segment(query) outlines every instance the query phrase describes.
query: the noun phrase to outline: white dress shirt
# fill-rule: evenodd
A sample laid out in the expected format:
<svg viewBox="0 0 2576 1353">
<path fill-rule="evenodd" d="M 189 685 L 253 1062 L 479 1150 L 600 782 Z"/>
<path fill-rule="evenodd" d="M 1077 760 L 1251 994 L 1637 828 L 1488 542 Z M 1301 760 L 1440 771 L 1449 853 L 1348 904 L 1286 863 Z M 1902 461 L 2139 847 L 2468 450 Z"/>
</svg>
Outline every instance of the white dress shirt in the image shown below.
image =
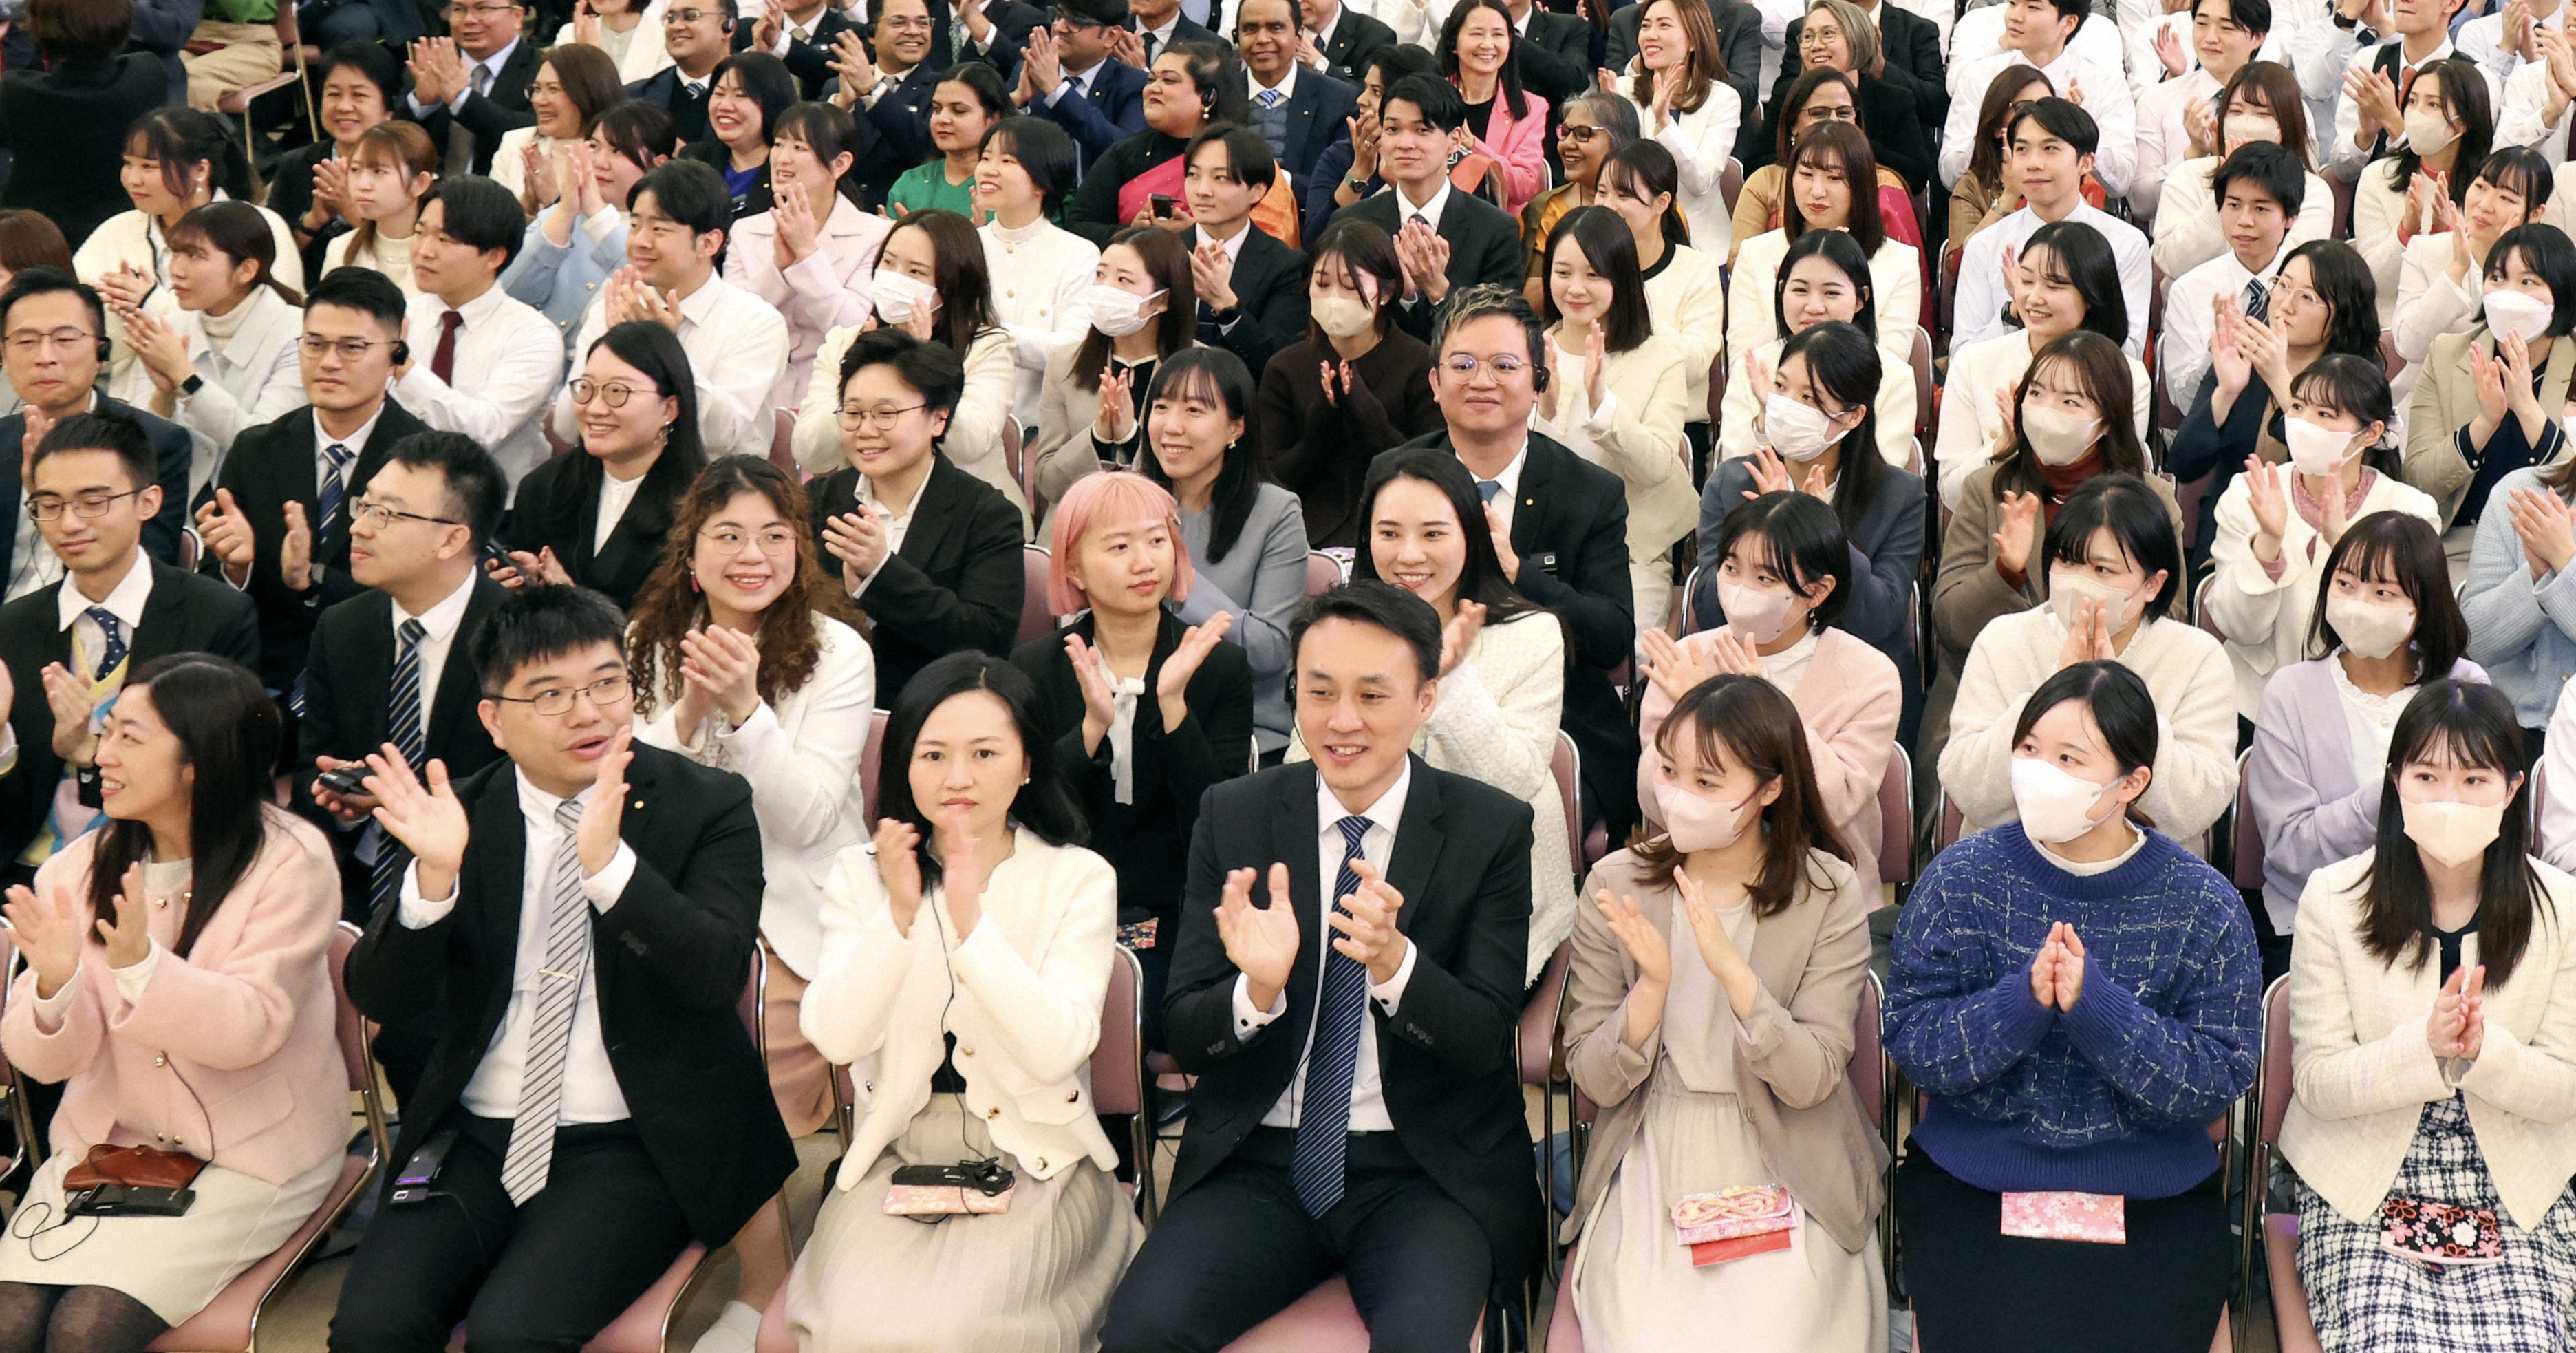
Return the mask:
<svg viewBox="0 0 2576 1353">
<path fill-rule="evenodd" d="M 70 630 L 73 638 L 72 666 L 75 676 L 85 681 L 94 676 L 96 664 L 105 651 L 103 627 L 87 613 L 93 605 L 105 608 L 121 622 L 125 642 L 131 647 L 150 597 L 152 582 L 152 559 L 138 549 L 130 569 L 103 601 L 92 603 L 78 589 L 75 578 L 61 574 L 57 592 L 58 628 Z M 0 775 L 12 774 L 17 766 L 20 748 L 13 728 L 0 723 Z"/>
<path fill-rule="evenodd" d="M 2018 250 L 2045 222 L 2027 205 L 1972 236 L 1963 247 L 1957 281 L 1952 343 L 1958 346 L 1998 336 L 2009 329 L 2001 314 L 2009 296 L 2001 271 L 2001 253 L 2007 245 Z M 2092 226 L 2104 236 L 2117 261 L 2131 331 L 2123 349 L 2133 358 L 2141 356 L 2146 332 L 2152 269 L 2149 240 L 2135 228 L 2080 200 L 2065 219 Z"/>
<path fill-rule="evenodd" d="M 456 331 L 450 380 L 441 380 L 430 368 L 450 306 L 436 296 L 424 294 L 410 298 L 406 319 L 413 358 L 409 370 L 394 387 L 403 406 L 433 429 L 464 434 L 491 450 L 512 485 L 552 454 L 539 423 L 551 394 L 564 382 L 566 355 L 558 330 L 542 312 L 508 295 L 496 282 L 457 310 L 463 321 Z"/>
<path fill-rule="evenodd" d="M 2135 99 L 2135 160 L 2127 197 L 2142 222 L 2152 221 L 2167 175 L 2175 165 L 2193 157 L 2187 112 L 2193 102 L 2205 99 L 2214 111 L 2221 83 L 2205 69 L 2196 65 L 2182 75 L 2150 85 Z M 2183 41 L 2188 52 L 2191 42 L 2186 28 Z"/>
<path fill-rule="evenodd" d="M 690 360 L 697 385 L 700 433 L 710 460 L 737 453 L 766 458 L 775 433 L 770 391 L 791 356 L 791 334 L 781 313 L 750 292 L 712 273 L 702 285 L 681 300 L 678 336 Z M 604 291 L 590 305 L 571 350 L 584 353 L 607 328 Z M 557 436 L 568 443 L 579 439 L 568 382 L 554 404 L 553 425 Z"/>
<path fill-rule="evenodd" d="M 2202 374 L 2209 369 L 2215 324 L 2212 304 L 2219 296 L 2234 296 L 2242 311 L 2247 284 L 2259 280 L 2267 286 L 2274 281 L 2293 242 L 2286 239 L 2259 273 L 2247 270 L 2231 247 L 2176 279 L 2169 286 L 2163 318 L 2165 329 L 2158 348 L 2167 390 L 2178 406 L 2187 408 L 2194 399 Z"/>
<path fill-rule="evenodd" d="M 550 980 L 545 969 L 554 862 L 563 834 L 554 817 L 561 799 L 538 788 L 513 767 L 524 830 L 524 885 L 518 911 L 514 977 L 505 1016 L 461 1096 L 467 1112 L 489 1119 L 511 1120 L 517 1115 L 542 982 Z M 586 963 L 580 975 L 558 1123 L 608 1123 L 632 1116 L 607 1053 L 601 1027 L 595 962 Z M 445 919 L 455 907 L 459 884 L 452 883 L 446 898 L 426 899 L 420 895 L 417 860 L 404 870 L 398 920 L 407 929 L 424 929 Z M 607 867 L 582 879 L 581 892 L 598 915 L 612 908 L 633 876 L 638 857 L 622 840 Z M 586 803 L 594 788 L 586 788 L 573 801 Z"/>
<path fill-rule="evenodd" d="M 2476 62 L 2496 78 L 2507 80 L 2524 65 L 2545 65 L 2545 62 L 2525 62 L 2515 47 L 2504 45 L 2500 5 L 2497 11 L 2469 19 L 2456 30 L 2453 40 L 2459 55 Z M 2536 28 L 2554 29 L 2562 33 L 2569 32 L 2570 7 L 2562 0 L 2553 12 L 2537 19 Z"/>
<path fill-rule="evenodd" d="M 1350 1092 L 1348 1130 L 1353 1132 L 1392 1131 L 1393 1125 L 1385 1104 L 1374 1020 L 1362 1019 Z M 1262 1126 L 1295 1128 L 1299 1123 L 1307 1071 L 1323 994 L 1321 975 L 1332 950 L 1324 918 L 1338 903 L 1338 898 L 1321 898 L 1315 911 L 1297 922 L 1317 935 L 1316 1019 L 1309 1021 L 1305 1046 L 1289 1087 L 1261 1120 Z M 1387 868 L 1410 787 L 1412 760 L 1408 755 L 1396 783 L 1360 815 L 1371 820 L 1361 842 L 1361 856 L 1382 873 Z M 1336 823 L 1350 814 L 1319 775 L 1317 781 L 1319 892 L 1328 892 L 1339 878 L 1347 844 Z M 1287 995 L 1284 988 L 1266 1011 L 1252 1008 L 1248 994 L 1248 977 L 1238 974 L 1232 1004 L 1238 1040 L 1248 1040 L 1286 1012 Z M 1387 983 L 1367 983 L 1367 998 L 1392 1018 L 1413 973 L 1418 951 L 1408 942 L 1403 960 Z"/>
<path fill-rule="evenodd" d="M 2136 165 L 2136 113 L 2121 59 L 2116 31 L 2098 14 L 2088 19 L 2073 41 L 2040 70 L 2061 98 L 2079 81 L 2084 95 L 2082 107 L 2093 118 L 2098 132 L 2095 173 L 2112 196 L 2128 193 Z M 1938 164 L 1942 184 L 1953 187 L 1965 170 L 1973 150 L 1983 95 L 1995 76 L 2012 65 L 2035 64 L 2021 51 L 1992 48 L 1973 58 L 1964 58 L 1954 45 L 1949 71 L 1950 106 Z M 1963 19 L 1960 34 L 1965 40 L 1968 21 Z"/>
<path fill-rule="evenodd" d="M 1299 64 L 1292 61 L 1276 86 L 1264 86 L 1257 76 L 1246 67 L 1247 108 L 1257 108 L 1260 95 L 1267 88 L 1275 88 L 1280 95 L 1282 104 L 1293 98 L 1299 71 Z M 1248 119 L 1245 125 L 1251 125 Z"/>
<path fill-rule="evenodd" d="M 1525 441 L 1522 447 L 1491 481 L 1501 485 L 1501 491 L 1494 495 L 1490 504 L 1500 523 L 1503 535 L 1507 538 L 1514 522 L 1518 496 L 1518 481 L 1526 464 L 1527 446 Z M 1476 478 L 1474 471 L 1470 470 L 1471 480 Z"/>
<path fill-rule="evenodd" d="M 2539 151 L 2553 166 L 2566 163 L 2571 121 L 2562 108 L 2559 120 L 2553 125 L 2547 120 L 2546 105 L 2549 86 L 2546 62 L 2525 63 L 2505 78 L 2503 101 L 2497 113 L 2492 144 L 2497 148 L 2528 146 Z"/>
</svg>

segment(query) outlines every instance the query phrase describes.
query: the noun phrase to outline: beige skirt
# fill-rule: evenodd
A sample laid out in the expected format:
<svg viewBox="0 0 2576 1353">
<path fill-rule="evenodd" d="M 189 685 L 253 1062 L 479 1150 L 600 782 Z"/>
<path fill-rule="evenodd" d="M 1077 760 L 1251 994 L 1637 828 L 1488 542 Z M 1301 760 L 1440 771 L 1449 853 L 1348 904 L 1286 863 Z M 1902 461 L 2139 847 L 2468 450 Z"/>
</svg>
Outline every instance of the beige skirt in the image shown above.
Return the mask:
<svg viewBox="0 0 2576 1353">
<path fill-rule="evenodd" d="M 1128 1195 L 1112 1176 L 1087 1160 L 1047 1181 L 1020 1172 L 1009 1212 L 924 1222 L 883 1213 L 882 1206 L 895 1169 L 908 1164 L 947 1164 L 999 1154 L 982 1122 L 963 1115 L 955 1095 L 936 1095 L 853 1188 L 828 1192 L 812 1237 L 791 1273 L 786 1291 L 786 1321 L 804 1353 L 954 1353 L 1087 1353 L 1095 1348 L 1109 1298 L 1143 1237 Z"/>
<path fill-rule="evenodd" d="M 1698 1353 L 1724 1330 L 1724 1347 L 1744 1353 L 1874 1353 L 1887 1347 L 1887 1301 L 1875 1238 L 1856 1253 L 1842 1248 L 1810 1216 L 1786 1249 L 1695 1268 L 1670 1219 L 1671 1201 L 1690 1193 L 1779 1182 L 1770 1176 L 1735 1095 L 1673 1089 L 1661 1067 L 1640 1092 L 1649 1096 L 1638 1133 L 1584 1228 L 1569 1281 L 1587 1353 Z"/>
<path fill-rule="evenodd" d="M 24 1199 L 0 1236 L 0 1282 L 109 1288 L 137 1300 L 167 1324 L 177 1326 L 209 1305 L 230 1281 L 285 1244 L 323 1202 L 340 1176 L 344 1157 L 336 1154 L 279 1186 L 209 1163 L 194 1181 L 195 1200 L 187 1214 L 176 1217 L 64 1217 L 62 1179 L 85 1153 L 57 1151 L 37 1170 Z"/>
<path fill-rule="evenodd" d="M 790 1137 L 802 1137 L 820 1130 L 833 1116 L 835 1105 L 829 1064 L 801 1032 L 801 999 L 809 984 L 790 969 L 773 950 L 768 953 L 762 1024 L 763 1053 L 773 1097 Z"/>
</svg>

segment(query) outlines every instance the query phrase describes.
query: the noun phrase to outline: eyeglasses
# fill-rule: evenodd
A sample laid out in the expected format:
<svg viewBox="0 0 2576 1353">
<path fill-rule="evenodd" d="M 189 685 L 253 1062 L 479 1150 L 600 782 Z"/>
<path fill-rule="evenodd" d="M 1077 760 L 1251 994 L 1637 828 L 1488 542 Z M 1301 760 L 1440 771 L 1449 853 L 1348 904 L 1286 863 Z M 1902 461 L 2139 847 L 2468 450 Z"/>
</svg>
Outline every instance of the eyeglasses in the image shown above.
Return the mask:
<svg viewBox="0 0 2576 1353">
<path fill-rule="evenodd" d="M 570 383 L 570 393 L 576 406 L 591 403 L 595 397 L 611 409 L 623 408 L 632 396 L 640 393 L 650 395 L 658 394 L 658 390 L 641 390 L 623 382 L 598 383 L 584 376 Z"/>
<path fill-rule="evenodd" d="M 1856 111 L 1851 105 L 1827 105 L 1811 104 L 1801 110 L 1801 120 L 1810 124 L 1822 121 L 1856 122 Z"/>
<path fill-rule="evenodd" d="M 363 524 L 372 531 L 381 531 L 395 520 L 413 521 L 452 526 L 466 524 L 456 520 L 403 511 L 379 502 L 360 500 L 350 504 L 348 509 L 353 524 Z"/>
<path fill-rule="evenodd" d="M 622 673 L 602 678 L 582 687 L 550 688 L 538 691 L 533 697 L 511 697 L 495 694 L 487 697 L 499 702 L 529 704 L 540 717 L 560 717 L 571 712 L 577 697 L 586 698 L 594 708 L 605 708 L 625 704 L 633 696 L 629 676 Z"/>
<path fill-rule="evenodd" d="M 880 20 L 881 26 L 898 31 L 909 30 L 930 31 L 933 26 L 931 20 L 926 17 L 917 18 L 906 16 L 888 16 Z"/>
<path fill-rule="evenodd" d="M 893 408 L 870 409 L 855 405 L 844 405 L 838 411 L 838 422 L 843 429 L 853 431 L 871 427 L 881 430 L 889 430 L 895 426 L 904 414 L 926 408 L 926 404 Z"/>
<path fill-rule="evenodd" d="M 518 12 L 518 6 L 510 4 L 482 4 L 478 5 L 448 5 L 438 12 L 451 22 L 457 17 L 469 15 L 485 21 L 491 21 L 503 15 Z"/>
<path fill-rule="evenodd" d="M 1585 143 L 1603 134 L 1604 129 L 1596 126 L 1561 125 L 1557 130 L 1558 140 Z"/>
<path fill-rule="evenodd" d="M 12 333 L 6 338 L 6 348 L 10 353 L 30 354 L 48 347 L 76 350 L 88 347 L 97 341 L 97 335 L 76 328 L 67 327 L 49 332 L 24 331 Z"/>
<path fill-rule="evenodd" d="M 345 361 L 353 363 L 363 360 L 374 349 L 387 345 L 386 341 L 351 337 L 335 339 L 307 333 L 300 340 L 299 345 L 304 356 L 318 360 L 334 351 Z"/>
<path fill-rule="evenodd" d="M 1843 35 L 1837 30 L 1832 28 L 1820 28 L 1811 26 L 1802 29 L 1798 44 L 1803 48 L 1821 46 L 1830 41 L 1839 41 Z"/>
<path fill-rule="evenodd" d="M 76 517 L 87 519 L 103 518 L 117 500 L 137 495 L 144 490 L 138 489 L 120 493 L 87 493 L 70 500 L 52 496 L 30 497 L 24 508 L 31 522 L 48 522 L 60 519 L 68 506 Z"/>
<path fill-rule="evenodd" d="M 1509 381 L 1527 369 L 1530 365 L 1524 357 L 1506 354 L 1483 359 L 1462 353 L 1441 359 L 1441 367 L 1453 380 L 1471 381 L 1480 370 L 1488 371 L 1499 381 Z"/>
<path fill-rule="evenodd" d="M 718 11 L 691 7 L 666 10 L 663 21 L 666 27 L 674 23 L 685 24 L 694 24 L 711 17 L 720 18 L 725 17 Z"/>
<path fill-rule="evenodd" d="M 738 555 L 747 544 L 756 544 L 762 554 L 773 558 L 784 557 L 793 553 L 796 542 L 795 533 L 785 528 L 768 528 L 754 535 L 735 528 L 699 532 L 699 539 L 713 546 L 723 554 Z"/>
</svg>

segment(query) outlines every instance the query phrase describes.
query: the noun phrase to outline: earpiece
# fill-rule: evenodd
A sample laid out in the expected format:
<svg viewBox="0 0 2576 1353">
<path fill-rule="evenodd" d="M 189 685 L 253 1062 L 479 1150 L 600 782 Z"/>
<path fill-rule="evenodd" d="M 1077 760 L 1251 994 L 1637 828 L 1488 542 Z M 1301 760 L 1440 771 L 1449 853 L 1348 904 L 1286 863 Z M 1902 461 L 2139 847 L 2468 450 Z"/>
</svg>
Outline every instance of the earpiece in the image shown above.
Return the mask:
<svg viewBox="0 0 2576 1353">
<path fill-rule="evenodd" d="M 96 349 L 97 361 L 103 365 L 110 363 L 112 351 L 112 340 L 103 337 L 98 340 Z"/>
<path fill-rule="evenodd" d="M 1534 390 L 1544 392 L 1548 387 L 1550 375 L 1548 368 L 1543 364 L 1534 364 L 1532 368 Z"/>
<path fill-rule="evenodd" d="M 411 359 L 411 353 L 407 341 L 398 339 L 393 342 L 390 356 L 392 364 L 398 367 L 407 364 Z"/>
</svg>

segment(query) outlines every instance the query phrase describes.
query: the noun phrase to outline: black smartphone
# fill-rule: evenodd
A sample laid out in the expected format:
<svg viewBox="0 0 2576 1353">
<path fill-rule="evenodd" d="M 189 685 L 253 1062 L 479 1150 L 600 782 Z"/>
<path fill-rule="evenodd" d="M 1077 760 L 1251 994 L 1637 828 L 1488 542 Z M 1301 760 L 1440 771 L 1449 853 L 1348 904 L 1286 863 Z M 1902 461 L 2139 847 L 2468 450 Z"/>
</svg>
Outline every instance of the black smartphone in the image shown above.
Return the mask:
<svg viewBox="0 0 2576 1353">
<path fill-rule="evenodd" d="M 368 772 L 364 765 L 354 765 L 321 772 L 316 777 L 316 782 L 319 787 L 341 795 L 359 795 L 364 793 L 363 780 Z"/>
<path fill-rule="evenodd" d="M 193 1189 L 156 1187 L 110 1183 L 72 1193 L 65 1199 L 65 1213 L 69 1216 L 115 1217 L 122 1216 L 184 1216 L 193 1204 L 195 1195 Z"/>
<path fill-rule="evenodd" d="M 1176 199 L 1170 195 L 1154 194 L 1150 198 L 1152 215 L 1157 219 L 1174 219 L 1176 215 Z"/>
<path fill-rule="evenodd" d="M 445 1157 L 458 1139 L 458 1132 L 451 1128 L 435 1134 L 415 1151 L 396 1178 L 390 1201 L 397 1205 L 421 1202 L 433 1196 L 432 1186 L 443 1165 Z"/>
</svg>

